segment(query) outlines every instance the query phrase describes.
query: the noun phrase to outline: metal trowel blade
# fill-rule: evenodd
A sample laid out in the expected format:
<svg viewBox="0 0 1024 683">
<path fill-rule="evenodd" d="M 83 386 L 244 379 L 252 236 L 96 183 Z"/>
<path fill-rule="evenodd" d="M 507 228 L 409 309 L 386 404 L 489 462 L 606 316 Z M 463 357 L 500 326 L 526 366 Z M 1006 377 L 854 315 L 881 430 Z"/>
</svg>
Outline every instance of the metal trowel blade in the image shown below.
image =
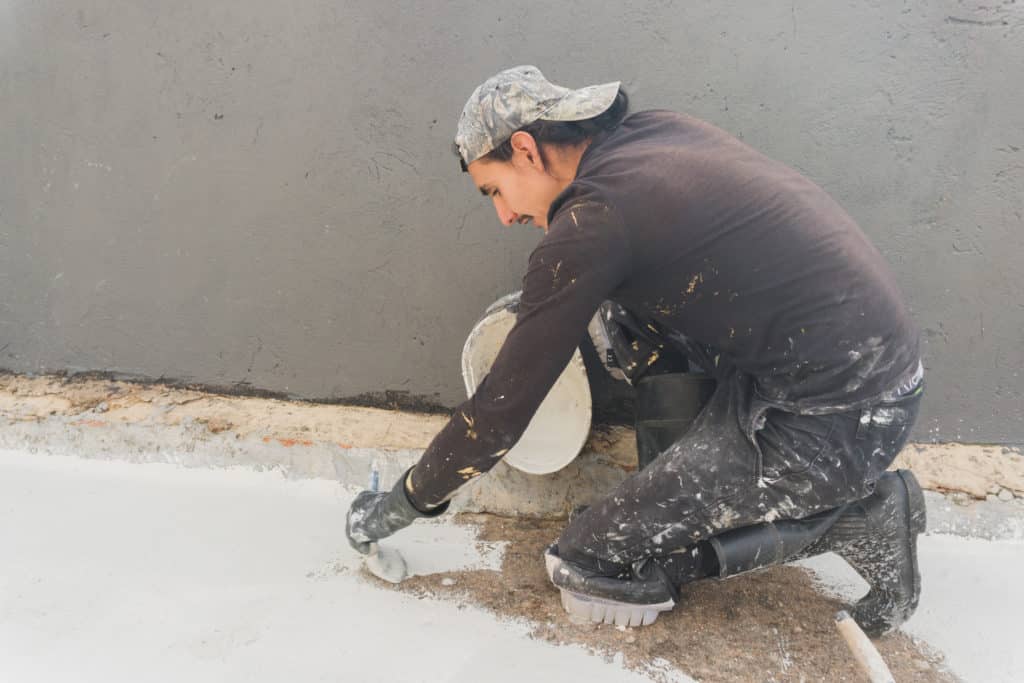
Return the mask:
<svg viewBox="0 0 1024 683">
<path fill-rule="evenodd" d="M 402 556 L 397 550 L 380 547 L 374 542 L 365 559 L 366 568 L 373 574 L 383 580 L 395 584 L 401 583 L 407 577 L 407 566 Z"/>
</svg>

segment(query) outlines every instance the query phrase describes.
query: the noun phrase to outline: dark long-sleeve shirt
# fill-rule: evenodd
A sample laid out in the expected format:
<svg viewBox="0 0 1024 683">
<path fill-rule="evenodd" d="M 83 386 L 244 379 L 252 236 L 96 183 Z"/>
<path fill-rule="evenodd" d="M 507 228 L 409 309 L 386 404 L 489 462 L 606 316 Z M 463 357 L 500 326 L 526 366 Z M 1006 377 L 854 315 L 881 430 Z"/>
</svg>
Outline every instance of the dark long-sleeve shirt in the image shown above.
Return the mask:
<svg viewBox="0 0 1024 683">
<path fill-rule="evenodd" d="M 424 507 L 439 503 L 465 482 L 487 471 L 514 445 L 586 333 L 587 324 L 603 300 L 613 300 L 668 335 L 677 334 L 705 349 L 714 363 L 723 359 L 753 377 L 759 398 L 794 412 L 819 412 L 865 405 L 875 400 L 918 364 L 918 336 L 888 265 L 850 216 L 816 184 L 710 124 L 673 112 L 653 111 L 632 114 L 616 130 L 597 136 L 583 153 L 575 179 L 550 207 L 548 232 L 530 256 L 517 320 L 486 378 L 434 439 L 411 474 L 413 501 Z"/>
</svg>

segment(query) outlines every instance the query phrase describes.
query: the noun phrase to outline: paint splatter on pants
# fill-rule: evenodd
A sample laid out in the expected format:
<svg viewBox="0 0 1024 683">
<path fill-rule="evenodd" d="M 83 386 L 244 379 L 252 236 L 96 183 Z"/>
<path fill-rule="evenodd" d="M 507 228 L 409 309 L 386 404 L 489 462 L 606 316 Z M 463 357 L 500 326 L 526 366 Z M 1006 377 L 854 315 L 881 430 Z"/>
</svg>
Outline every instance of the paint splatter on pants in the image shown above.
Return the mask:
<svg viewBox="0 0 1024 683">
<path fill-rule="evenodd" d="M 612 493 L 572 520 L 557 542 L 561 557 L 608 576 L 619 574 L 635 561 L 651 556 L 663 556 L 730 529 L 772 520 L 802 518 L 870 495 L 879 476 L 887 469 L 905 443 L 918 412 L 921 387 L 900 399 L 856 410 L 820 415 L 798 415 L 774 408 L 756 398 L 751 377 L 735 372 L 720 378 L 716 390 L 687 432 L 648 466 L 620 484 Z"/>
</svg>

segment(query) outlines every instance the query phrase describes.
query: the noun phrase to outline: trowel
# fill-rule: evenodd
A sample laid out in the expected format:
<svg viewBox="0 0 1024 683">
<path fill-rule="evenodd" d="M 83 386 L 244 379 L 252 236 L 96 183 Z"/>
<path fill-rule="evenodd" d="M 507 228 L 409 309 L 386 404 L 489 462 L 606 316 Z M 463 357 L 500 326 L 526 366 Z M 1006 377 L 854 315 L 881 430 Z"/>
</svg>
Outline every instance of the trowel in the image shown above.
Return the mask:
<svg viewBox="0 0 1024 683">
<path fill-rule="evenodd" d="M 402 556 L 397 550 L 389 548 L 381 548 L 377 542 L 372 542 L 368 553 L 365 557 L 365 566 L 372 574 L 385 581 L 395 584 L 401 583 L 407 577 L 407 565 Z M 379 471 L 376 463 L 372 463 L 368 489 L 374 492 L 379 491 Z"/>
</svg>

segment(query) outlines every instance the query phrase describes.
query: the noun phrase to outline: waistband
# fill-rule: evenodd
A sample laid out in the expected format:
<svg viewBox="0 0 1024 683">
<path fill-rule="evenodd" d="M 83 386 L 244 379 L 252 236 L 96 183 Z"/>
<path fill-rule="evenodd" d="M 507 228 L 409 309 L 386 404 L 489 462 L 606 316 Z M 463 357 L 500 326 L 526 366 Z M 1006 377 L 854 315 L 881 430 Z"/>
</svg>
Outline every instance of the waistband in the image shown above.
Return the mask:
<svg viewBox="0 0 1024 683">
<path fill-rule="evenodd" d="M 923 363 L 919 360 L 917 364 L 909 371 L 899 378 L 893 387 L 880 395 L 879 400 L 884 402 L 893 401 L 908 397 L 918 391 L 922 387 L 924 372 Z"/>
</svg>

